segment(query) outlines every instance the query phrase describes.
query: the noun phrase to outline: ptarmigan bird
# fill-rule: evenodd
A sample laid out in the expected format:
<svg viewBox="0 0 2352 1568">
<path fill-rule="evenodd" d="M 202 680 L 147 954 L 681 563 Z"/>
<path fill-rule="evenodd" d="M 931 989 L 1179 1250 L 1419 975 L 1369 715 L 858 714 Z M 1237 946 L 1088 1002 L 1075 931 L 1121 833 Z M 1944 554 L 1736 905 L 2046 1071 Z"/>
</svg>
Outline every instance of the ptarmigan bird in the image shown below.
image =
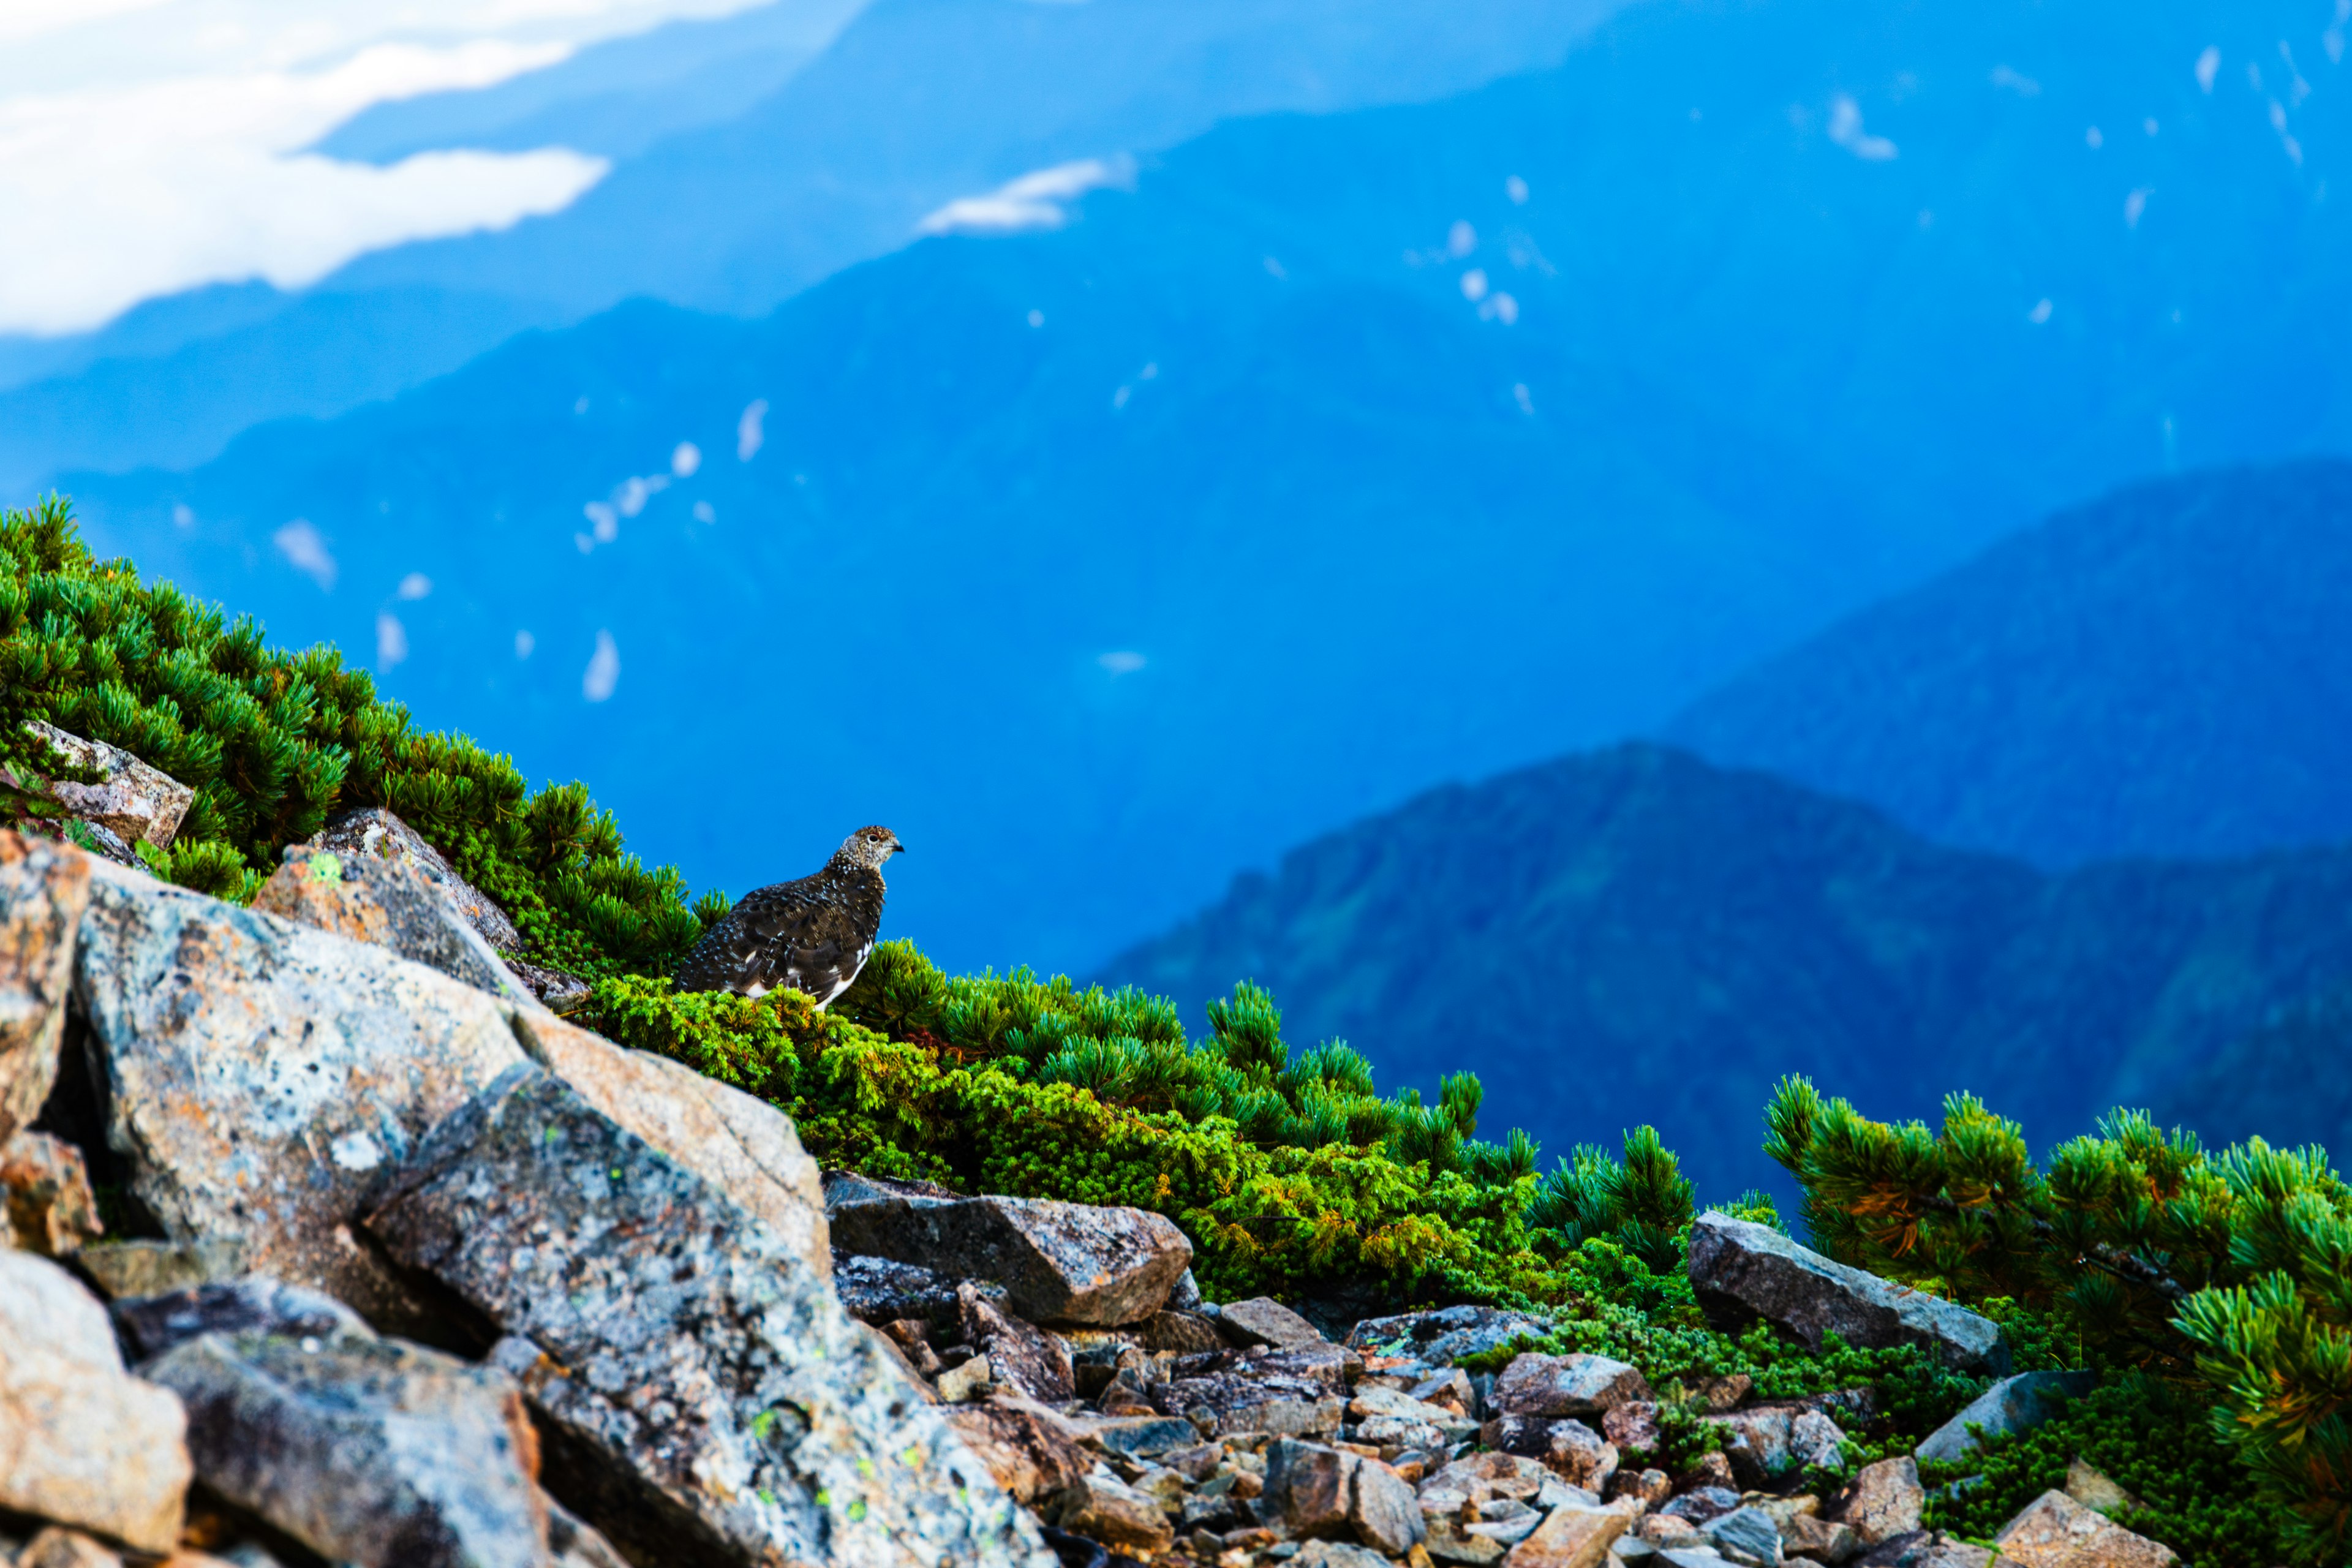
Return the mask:
<svg viewBox="0 0 2352 1568">
<path fill-rule="evenodd" d="M 849 837 L 821 870 L 802 879 L 761 888 L 746 895 L 707 933 L 680 966 L 675 978 L 681 992 L 730 991 L 753 997 L 785 987 L 801 990 L 823 1008 L 849 987 L 872 952 L 887 891 L 879 868 L 904 847 L 891 830 L 877 826 L 862 828 Z"/>
</svg>

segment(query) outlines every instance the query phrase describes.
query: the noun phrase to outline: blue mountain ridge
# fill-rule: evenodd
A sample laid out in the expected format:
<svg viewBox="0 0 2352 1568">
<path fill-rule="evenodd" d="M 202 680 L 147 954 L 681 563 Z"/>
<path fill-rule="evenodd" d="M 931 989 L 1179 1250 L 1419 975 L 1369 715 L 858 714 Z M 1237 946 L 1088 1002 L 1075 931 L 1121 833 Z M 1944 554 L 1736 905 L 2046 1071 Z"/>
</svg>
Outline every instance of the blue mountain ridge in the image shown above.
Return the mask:
<svg viewBox="0 0 2352 1568">
<path fill-rule="evenodd" d="M 385 683 L 426 719 L 511 741 L 529 772 L 594 778 L 651 855 L 736 890 L 809 865 L 855 822 L 887 819 L 916 847 L 891 919 L 951 963 L 1083 965 L 1210 899 L 1231 868 L 1423 786 L 1647 727 L 1744 665 L 2061 502 L 2149 469 L 2164 454 L 2201 461 L 2339 446 L 2342 314 L 2327 300 L 2344 248 L 2322 172 L 2339 140 L 2326 74 L 2287 111 L 2297 164 L 2247 70 L 2308 7 L 2137 11 L 1900 7 L 1776 2 L 1646 5 L 1614 21 L 1561 67 L 1430 106 L 1236 121 L 1166 155 L 1058 234 L 927 243 L 837 278 L 754 323 L 635 304 L 564 332 L 530 336 L 382 408 L 254 432 L 194 474 L 73 479 L 100 536 L 203 591 L 263 612 L 278 636 L 373 647 L 380 612 L 408 649 Z M 298 517 L 341 563 L 331 593 L 299 575 L 272 541 Z M 582 673 L 601 630 L 621 663 L 611 701 L 584 702 Z M 757 399 L 767 442 L 737 461 L 737 423 Z M 2209 95 L 2191 68 L 2212 37 L 2228 44 Z M 692 476 L 663 473 L 681 439 L 704 457 Z M 596 544 L 588 505 L 614 508 L 614 542 Z M 393 597 L 411 572 L 435 584 L 423 600 Z M 2096 151 L 2083 135 L 2093 115 L 2119 129 Z M 2124 195 L 2161 181 L 2127 226 Z"/>
<path fill-rule="evenodd" d="M 150 331 L 1 344 L 0 404 L 0 497 L 26 495 L 62 470 L 203 462 L 241 429 L 278 416 L 330 416 L 452 370 L 525 327 L 565 324 L 637 295 L 753 315 L 851 263 L 903 247 L 935 208 L 1050 164 L 1171 146 L 1230 115 L 1428 99 L 1558 58 L 1612 0 L 1506 0 L 1469 15 L 1436 0 L 1094 0 L 1078 6 L 1019 0 L 877 0 L 805 66 L 788 58 L 828 7 L 781 5 L 613 45 L 491 89 L 379 106 L 324 139 L 322 150 L 368 161 L 444 145 L 517 147 L 541 134 L 614 155 L 613 173 L 565 211 L 501 229 L 391 247 L 356 259 L 310 287 L 222 310 L 215 289 L 141 306 Z"/>
<path fill-rule="evenodd" d="M 1525 1127 L 1553 1158 L 1585 1142 L 1613 1150 L 1626 1127 L 1654 1124 L 1708 1202 L 1759 1186 L 1789 1201 L 1794 1187 L 1761 1152 L 1764 1107 L 1781 1076 L 1800 1072 L 1875 1119 L 1938 1121 L 1945 1094 L 1974 1090 L 2045 1152 L 2116 1106 L 2147 1108 L 2218 1144 L 2259 1133 L 2277 1142 L 2352 1143 L 2352 1108 L 2336 1065 L 2352 994 L 2352 849 L 2339 847 L 2219 862 L 2121 861 L 2046 875 L 2016 861 L 1928 845 L 1868 808 L 1652 745 L 1628 745 L 1440 789 L 1292 850 L 1273 873 L 1242 876 L 1218 904 L 1100 967 L 1097 978 L 1174 996 L 1189 1018 L 1243 975 L 1272 988 L 1294 1048 L 1342 1037 L 1370 1058 L 1383 1085 L 1433 1090 L 1442 1073 L 1475 1069 L 1486 1088 L 1481 1132 Z"/>
<path fill-rule="evenodd" d="M 2339 630 L 2352 591 L 2352 464 L 2317 459 L 2264 469 L 2228 469 L 2132 486 L 2020 532 L 1927 584 L 1864 610 L 1701 700 L 1663 730 L 1669 740 L 1726 764 L 1760 768 L 1838 795 L 1869 802 L 1931 838 L 2063 866 L 2126 855 L 2226 855 L 2352 838 L 2352 649 Z"/>
</svg>

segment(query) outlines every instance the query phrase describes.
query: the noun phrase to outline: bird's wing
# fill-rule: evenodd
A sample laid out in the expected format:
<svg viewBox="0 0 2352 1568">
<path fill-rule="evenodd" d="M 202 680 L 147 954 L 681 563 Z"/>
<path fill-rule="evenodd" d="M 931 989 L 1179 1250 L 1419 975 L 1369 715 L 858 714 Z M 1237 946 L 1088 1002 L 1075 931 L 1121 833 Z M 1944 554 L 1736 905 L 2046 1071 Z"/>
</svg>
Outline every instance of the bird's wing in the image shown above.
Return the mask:
<svg viewBox="0 0 2352 1568">
<path fill-rule="evenodd" d="M 826 907 L 809 884 L 814 879 L 760 889 L 749 894 L 699 942 L 678 970 L 677 980 L 682 990 L 772 990 L 802 984 L 792 973 L 793 953 L 825 922 Z"/>
</svg>

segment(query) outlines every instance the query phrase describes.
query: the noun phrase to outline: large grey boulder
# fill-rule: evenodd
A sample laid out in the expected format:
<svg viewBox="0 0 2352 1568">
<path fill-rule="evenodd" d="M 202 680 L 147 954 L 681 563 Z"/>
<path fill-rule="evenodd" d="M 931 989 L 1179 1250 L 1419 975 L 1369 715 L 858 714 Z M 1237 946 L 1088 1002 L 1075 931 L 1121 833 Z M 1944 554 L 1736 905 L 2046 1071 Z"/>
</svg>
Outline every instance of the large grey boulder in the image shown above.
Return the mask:
<svg viewBox="0 0 2352 1568">
<path fill-rule="evenodd" d="M 512 1015 L 516 1037 L 532 1059 L 562 1078 L 594 1107 L 629 1131 L 704 1176 L 745 1211 L 772 1226 L 821 1277 L 832 1274 L 832 1258 L 819 1166 L 805 1152 L 789 1117 L 773 1106 L 667 1058 L 621 1047 L 540 1009 L 527 1009 Z"/>
<path fill-rule="evenodd" d="M 478 989 L 514 1000 L 535 999 L 444 890 L 412 864 L 297 845 L 286 847 L 282 862 L 255 897 L 251 907 L 299 923 L 384 948 Z"/>
<path fill-rule="evenodd" d="M 499 999 L 391 952 L 101 866 L 81 926 L 76 980 L 109 1088 L 109 1142 L 131 1162 L 131 1189 L 175 1242 L 241 1237 L 247 1270 L 327 1290 L 383 1326 L 410 1327 L 433 1315 L 347 1228 L 365 1190 L 414 1149 L 422 1133 L 525 1056 Z"/>
<path fill-rule="evenodd" d="M 996 1280 L 1004 1286 L 1008 1309 L 1030 1321 L 1114 1326 L 1139 1321 L 1159 1311 L 1192 1260 L 1192 1246 L 1171 1220 L 1146 1210 L 997 1196 L 939 1198 L 893 1194 L 854 1201 L 835 1200 L 830 1208 L 833 1240 L 842 1250 L 917 1264 L 961 1278 Z"/>
<path fill-rule="evenodd" d="M 26 1253 L 0 1249 L 0 1509 L 91 1530 L 147 1552 L 169 1553 L 177 1542 L 191 1470 L 182 1407 L 173 1394 L 126 1373 L 104 1308 L 58 1266 Z"/>
<path fill-rule="evenodd" d="M 787 1239 L 733 1203 L 721 1188 L 624 1129 L 556 1077 L 530 1064 L 509 1071 L 433 1131 L 385 1188 L 365 1226 L 394 1258 L 432 1275 L 504 1335 L 491 1359 L 520 1380 L 549 1442 L 548 1487 L 634 1556 L 687 1565 L 803 1563 L 870 1568 L 1013 1563 L 1051 1568 L 1052 1559 L 1028 1520 Z"/>
<path fill-rule="evenodd" d="M 1506 1347 L 1517 1341 L 1547 1337 L 1553 1326 L 1539 1318 L 1491 1307 L 1459 1305 L 1433 1310 L 1360 1321 L 1344 1340 L 1347 1346 L 1365 1354 L 1403 1358 L 1435 1366 Z"/>
<path fill-rule="evenodd" d="M 142 1366 L 143 1375 L 177 1394 L 188 1411 L 188 1448 L 203 1484 L 331 1560 L 371 1568 L 547 1568 L 546 1520 L 534 1486 L 537 1444 L 515 1387 L 499 1373 L 414 1345 L 374 1338 L 363 1331 L 300 1336 L 266 1331 L 202 1333 Z"/>
<path fill-rule="evenodd" d="M 1737 1328 L 1761 1317 L 1817 1349 L 1832 1331 L 1857 1349 L 1923 1344 L 1957 1370 L 1999 1376 L 2010 1371 L 2010 1350 L 1997 1324 L 1964 1308 L 1844 1265 L 1808 1249 L 1769 1227 L 1708 1210 L 1693 1225 L 1687 1273 L 1703 1309 L 1719 1327 Z"/>
<path fill-rule="evenodd" d="M 1948 1462 L 1958 1459 L 1979 1445 L 1979 1439 L 1969 1428 L 1975 1426 L 1990 1436 L 2008 1436 L 2028 1430 L 2053 1417 L 2066 1402 L 2088 1393 L 2098 1384 L 2097 1373 L 2088 1372 L 2047 1372 L 2019 1374 L 1999 1381 L 1927 1438 L 1914 1451 L 1917 1460 Z"/>
<path fill-rule="evenodd" d="M 0 1145 L 37 1117 L 54 1085 L 72 978 L 76 935 L 89 897 L 91 858 L 72 847 L 0 828 Z"/>
</svg>

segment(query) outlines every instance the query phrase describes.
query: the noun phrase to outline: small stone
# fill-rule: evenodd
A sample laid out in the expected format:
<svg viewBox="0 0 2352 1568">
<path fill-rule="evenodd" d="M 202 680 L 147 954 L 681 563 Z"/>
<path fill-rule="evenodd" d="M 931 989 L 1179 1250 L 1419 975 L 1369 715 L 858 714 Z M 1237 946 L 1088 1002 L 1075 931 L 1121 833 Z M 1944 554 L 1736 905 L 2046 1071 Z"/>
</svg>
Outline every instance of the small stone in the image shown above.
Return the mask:
<svg viewBox="0 0 2352 1568">
<path fill-rule="evenodd" d="M 1108 1476 L 1085 1476 L 1062 1494 L 1057 1501 L 1060 1529 L 1117 1549 L 1155 1554 L 1169 1549 L 1174 1542 L 1174 1529 L 1156 1500 Z"/>
<path fill-rule="evenodd" d="M 1780 1532 L 1776 1523 L 1761 1508 L 1744 1506 L 1706 1523 L 1701 1529 L 1719 1554 L 1735 1563 L 1745 1564 L 1749 1568 L 1772 1568 L 1781 1558 Z"/>
<path fill-rule="evenodd" d="M 1761 1316 L 1817 1350 L 1831 1331 L 1855 1348 L 1874 1349 L 1906 1344 L 1925 1344 L 1956 1370 L 2000 1376 L 2009 1373 L 2011 1352 L 1997 1324 L 1964 1308 L 1836 1262 L 1801 1246 L 1772 1228 L 1708 1210 L 1692 1226 L 1687 1273 L 1701 1305 L 1719 1329 L 1737 1330 Z"/>
<path fill-rule="evenodd" d="M 2170 1568 L 2178 1560 L 2171 1549 L 2118 1526 L 2093 1509 L 2061 1491 L 2046 1491 L 2005 1526 L 1996 1537 L 2001 1554 L 2031 1568 Z"/>
<path fill-rule="evenodd" d="M 916 1265 L 845 1253 L 836 1247 L 831 1249 L 830 1270 L 842 1306 L 853 1316 L 873 1324 L 910 1319 L 953 1326 L 959 1321 L 958 1282 Z"/>
<path fill-rule="evenodd" d="M 1753 1378 L 1748 1373 L 1733 1373 L 1699 1378 L 1691 1387 L 1692 1397 L 1709 1413 L 1720 1414 L 1736 1409 L 1746 1398 L 1753 1386 Z"/>
<path fill-rule="evenodd" d="M 186 1421 L 179 1401 L 163 1389 L 126 1374 L 104 1308 L 58 1266 L 24 1252 L 0 1250 L 0 1508 L 97 1531 L 144 1551 L 168 1553 L 177 1542 L 192 1469 L 185 1442 Z"/>
<path fill-rule="evenodd" d="M 1317 1539 L 1302 1543 L 1289 1560 L 1294 1568 L 1391 1568 L 1389 1560 L 1378 1552 L 1349 1542 Z"/>
<path fill-rule="evenodd" d="M 149 1361 L 205 1333 L 262 1332 L 294 1339 L 373 1338 L 373 1331 L 347 1306 L 322 1293 L 257 1276 L 224 1283 L 201 1285 L 166 1293 L 116 1301 L 108 1309 L 119 1338 L 139 1361 Z"/>
<path fill-rule="evenodd" d="M 1495 1308 L 1465 1305 L 1359 1321 L 1345 1339 L 1346 1345 L 1363 1353 L 1406 1357 L 1430 1366 L 1446 1365 L 1470 1356 L 1505 1348 L 1517 1341 L 1540 1339 L 1551 1332 L 1551 1325 L 1539 1318 Z"/>
<path fill-rule="evenodd" d="M 1105 1451 L 1135 1459 L 1156 1458 L 1198 1444 L 1198 1431 L 1189 1420 L 1155 1415 L 1081 1420 L 1076 1425 L 1086 1442 Z M 1211 1447 L 1212 1456 L 1222 1451 Z"/>
<path fill-rule="evenodd" d="M 1782 1523 L 1782 1550 L 1785 1555 L 1801 1556 L 1835 1567 L 1860 1554 L 1864 1548 L 1851 1527 L 1840 1521 L 1826 1521 L 1812 1515 L 1798 1515 Z"/>
<path fill-rule="evenodd" d="M 1842 1447 L 1846 1434 L 1823 1412 L 1808 1409 L 1796 1414 L 1790 1421 L 1788 1442 L 1790 1458 L 1795 1466 L 1825 1470 L 1842 1469 L 1844 1464 Z"/>
<path fill-rule="evenodd" d="M 835 1244 L 846 1250 L 920 1264 L 967 1278 L 1001 1281 L 1010 1310 L 1032 1321 L 1112 1326 L 1139 1321 L 1159 1311 L 1192 1258 L 1191 1244 L 1171 1222 L 1150 1211 L 996 1196 L 941 1199 L 893 1195 L 863 1201 L 832 1201 L 828 1207 Z"/>
<path fill-rule="evenodd" d="M 1672 1499 L 1660 1511 L 1665 1515 L 1684 1519 L 1696 1527 L 1733 1511 L 1742 1505 L 1740 1494 L 1727 1488 L 1706 1487 L 1689 1490 Z"/>
<path fill-rule="evenodd" d="M 184 1288 L 234 1279 L 245 1273 L 245 1245 L 236 1237 L 216 1237 L 184 1243 L 140 1240 L 84 1246 L 74 1257 L 75 1266 L 95 1281 L 99 1289 L 110 1300 L 152 1296 Z"/>
<path fill-rule="evenodd" d="M 1612 1497 L 1629 1497 L 1640 1500 L 1645 1507 L 1654 1508 L 1662 1505 L 1673 1496 L 1671 1479 L 1662 1470 L 1652 1468 L 1637 1471 L 1621 1469 L 1612 1479 L 1609 1494 Z"/>
<path fill-rule="evenodd" d="M 26 1128 L 0 1143 L 0 1243 L 12 1237 L 16 1247 L 54 1258 L 72 1254 L 104 1233 L 80 1152 L 58 1138 Z"/>
<path fill-rule="evenodd" d="M 1611 1546 L 1636 1520 L 1633 1505 L 1614 1505 L 1604 1509 L 1559 1508 L 1552 1510 L 1535 1531 L 1513 1548 L 1506 1561 L 1507 1568 L 1597 1568 L 1607 1555 Z"/>
<path fill-rule="evenodd" d="M 1188 1267 L 1171 1288 L 1163 1310 L 1182 1313 L 1197 1313 L 1206 1304 L 1198 1287 L 1192 1269 Z"/>
<path fill-rule="evenodd" d="M 1709 1488 L 1734 1489 L 1735 1479 L 1730 1463 L 1720 1451 L 1711 1451 L 1701 1456 L 1689 1469 L 1675 1479 L 1674 1489 L 1678 1495 Z"/>
<path fill-rule="evenodd" d="M 89 899 L 92 861 L 83 851 L 0 828 L 0 1145 L 37 1118 L 55 1084 L 73 971 L 78 929 Z"/>
<path fill-rule="evenodd" d="M 1504 1560 L 1510 1546 L 1489 1534 L 1469 1532 L 1455 1520 L 1445 1516 L 1427 1520 L 1424 1545 L 1431 1557 L 1436 1561 L 1463 1565 L 1466 1568 L 1486 1568 Z"/>
<path fill-rule="evenodd" d="M 409 1563 L 490 1568 L 539 1568 L 545 1527 L 536 1501 L 537 1439 L 514 1385 L 500 1374 L 421 1347 L 348 1333 L 322 1339 L 244 1331 L 199 1335 L 143 1367 L 145 1375 L 178 1394 L 188 1410 L 190 1448 L 197 1478 L 213 1492 L 257 1515 L 328 1558 L 370 1568 L 408 1568 Z"/>
<path fill-rule="evenodd" d="M 960 1405 L 975 1398 L 988 1390 L 991 1383 L 991 1363 L 985 1354 L 974 1356 L 940 1373 L 935 1384 L 941 1402 L 950 1405 Z"/>
<path fill-rule="evenodd" d="M 1629 1364 L 1601 1356 L 1582 1353 L 1555 1356 L 1529 1352 L 1515 1358 L 1498 1377 L 1488 1401 L 1498 1415 L 1554 1417 L 1596 1415 L 1622 1404 L 1653 1398 L 1642 1373 Z"/>
<path fill-rule="evenodd" d="M 1914 1457 L 1922 1461 L 1953 1462 L 1977 1447 L 1979 1440 L 1970 1428 L 1977 1427 L 1989 1436 L 2004 1436 L 2026 1431 L 2058 1414 L 2067 1402 L 2088 1393 L 2098 1384 L 2095 1372 L 2043 1372 L 2019 1374 L 1999 1381 L 1919 1444 Z"/>
<path fill-rule="evenodd" d="M 1677 1515 L 1663 1512 L 1653 1512 L 1643 1517 L 1634 1528 L 1643 1540 L 1663 1550 L 1704 1543 L 1705 1539 L 1697 1525 Z"/>
<path fill-rule="evenodd" d="M 1633 1449 L 1646 1452 L 1656 1448 L 1660 1442 L 1659 1406 L 1655 1401 L 1633 1401 L 1614 1406 L 1602 1414 L 1601 1435 L 1622 1450 Z"/>
<path fill-rule="evenodd" d="M 1000 1484 L 1021 1503 L 1028 1504 L 1076 1484 L 1089 1470 L 1090 1465 L 1064 1426 L 1042 1407 L 1019 1400 L 992 1401 L 962 1406 L 949 1413 L 948 1419 Z"/>
<path fill-rule="evenodd" d="M 2111 1513 L 2121 1509 L 2140 1506 L 2139 1500 L 2104 1473 L 2077 1457 L 2070 1462 L 2064 1490 L 2068 1496 L 2085 1506 L 2102 1513 Z"/>
<path fill-rule="evenodd" d="M 1547 1429 L 1545 1452 L 1538 1457 L 1555 1472 L 1572 1485 L 1597 1493 L 1604 1489 L 1619 1467 L 1618 1449 L 1583 1423 L 1571 1418 L 1553 1421 Z"/>
<path fill-rule="evenodd" d="M 1915 1459 L 1907 1456 L 1876 1462 L 1863 1468 L 1850 1485 L 1824 1505 L 1824 1515 L 1850 1525 L 1865 1551 L 1897 1536 L 1919 1530 L 1926 1498 Z"/>
<path fill-rule="evenodd" d="M 1144 1345 L 1152 1350 L 1172 1352 L 1182 1355 L 1215 1351 L 1225 1343 L 1213 1321 L 1192 1312 L 1163 1310 L 1144 1321 L 1139 1330 Z"/>
<path fill-rule="evenodd" d="M 1223 1304 L 1217 1324 L 1230 1341 L 1244 1346 L 1270 1345 L 1283 1350 L 1326 1344 L 1326 1337 L 1304 1319 L 1270 1298 L 1261 1297 Z"/>
<path fill-rule="evenodd" d="M 1701 1417 L 1703 1422 L 1717 1428 L 1722 1437 L 1722 1451 L 1738 1485 L 1753 1489 L 1789 1468 L 1792 1462 L 1790 1448 L 1791 1413 L 1786 1406 L 1759 1408 Z"/>
<path fill-rule="evenodd" d="M 991 1378 L 1015 1394 L 1048 1404 L 1072 1399 L 1076 1392 L 1068 1350 L 1058 1339 L 1000 1308 L 971 1284 L 960 1287 L 958 1296 L 963 1340 L 978 1348 L 988 1360 Z"/>
<path fill-rule="evenodd" d="M 51 1526 L 37 1533 L 16 1560 L 17 1568 L 121 1568 L 121 1558 L 112 1551 L 79 1531 Z"/>
</svg>

